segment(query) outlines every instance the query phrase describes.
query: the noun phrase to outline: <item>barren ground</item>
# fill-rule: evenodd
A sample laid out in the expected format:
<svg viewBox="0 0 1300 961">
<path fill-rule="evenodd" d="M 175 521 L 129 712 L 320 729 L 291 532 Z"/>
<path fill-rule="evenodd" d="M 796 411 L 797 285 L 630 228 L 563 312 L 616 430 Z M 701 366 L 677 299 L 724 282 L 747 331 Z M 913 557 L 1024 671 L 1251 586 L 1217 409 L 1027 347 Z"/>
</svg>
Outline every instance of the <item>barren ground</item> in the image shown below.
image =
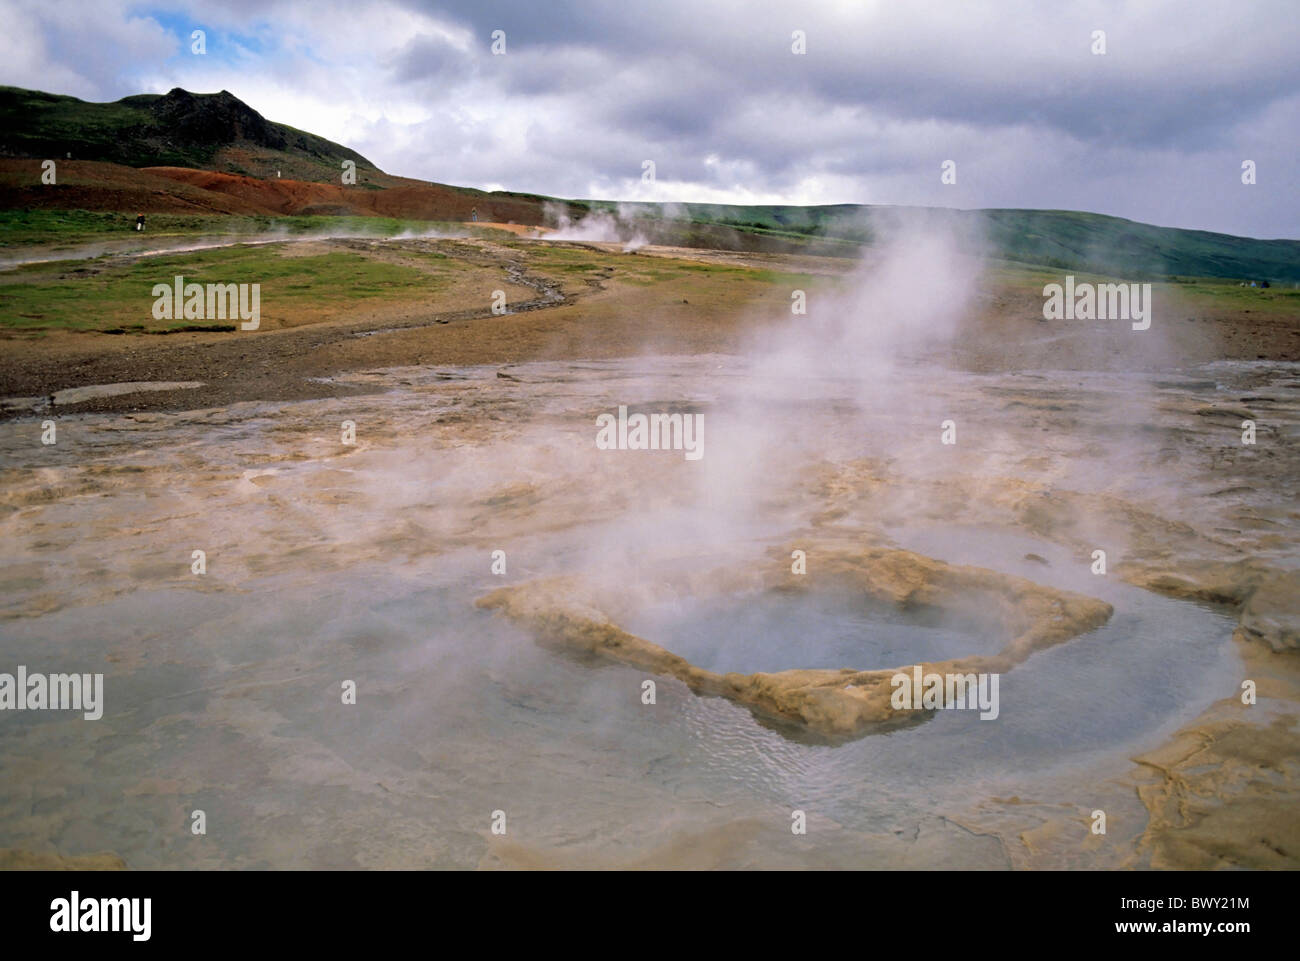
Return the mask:
<svg viewBox="0 0 1300 961">
<path fill-rule="evenodd" d="M 807 289 L 811 312 L 844 285 L 847 261 L 520 240 L 304 241 L 265 249 L 276 277 L 292 276 L 293 259 L 338 255 L 384 279 L 371 297 L 351 299 L 328 285 L 265 286 L 259 331 L 150 333 L 148 285 L 130 256 L 0 272 L 0 296 L 43 283 L 53 319 L 60 293 L 86 284 L 86 307 L 114 326 L 138 310 L 140 333 L 6 325 L 0 364 L 3 469 L 0 656 L 105 671 L 109 702 L 103 721 L 25 717 L 0 731 L 0 865 L 96 864 L 135 867 L 988 867 L 1293 868 L 1300 862 L 1300 624 L 1295 480 L 1300 470 L 1300 319 L 1281 292 L 1250 294 L 1220 285 L 1159 285 L 1151 336 L 1118 336 L 1114 322 L 1047 323 L 1041 319 L 1043 272 L 994 264 L 948 345 L 856 384 L 841 357 L 786 381 L 754 369 L 753 337 L 792 328 L 791 289 Z M 529 632 L 476 607 L 477 599 L 561 576 L 599 583 L 625 602 L 682 597 L 718 569 L 785 578 L 792 546 L 808 544 L 813 582 L 821 560 L 848 567 L 904 551 L 1100 599 L 1116 612 L 1103 628 L 1035 652 L 1007 674 L 1004 720 L 986 725 L 947 712 L 907 730 L 833 746 L 807 745 L 758 724 L 743 707 L 661 677 L 659 712 L 649 713 L 638 697 L 644 669 L 571 660 L 535 646 Z M 608 455 L 592 446 L 593 417 L 625 403 L 707 412 L 709 453 L 696 465 L 671 452 Z M 790 846 L 789 810 L 811 811 L 808 845 Z M 960 443 L 939 448 L 937 426 L 948 415 L 960 421 Z M 489 835 L 486 811 L 510 810 L 510 838 Z M 211 835 L 191 838 L 187 818 L 195 806 L 209 811 Z M 357 712 L 338 708 L 341 678 L 359 681 Z M 96 394 L 76 389 L 159 382 L 171 389 Z M 1106 578 L 1088 570 L 1099 543 L 1111 554 Z M 509 554 L 508 574 L 488 573 L 495 549 Z M 1095 809 L 1109 813 L 1107 836 L 1088 830 Z M 40 445 L 42 421 L 53 418 L 59 443 Z M 1260 425 L 1257 444 L 1241 444 L 1243 419 Z M 493 290 L 505 290 L 510 313 L 492 313 Z M 342 421 L 356 424 L 357 444 L 340 443 Z M 203 577 L 189 566 L 195 548 L 208 555 Z M 1241 702 L 1242 682 L 1257 686 L 1257 704 Z"/>
</svg>

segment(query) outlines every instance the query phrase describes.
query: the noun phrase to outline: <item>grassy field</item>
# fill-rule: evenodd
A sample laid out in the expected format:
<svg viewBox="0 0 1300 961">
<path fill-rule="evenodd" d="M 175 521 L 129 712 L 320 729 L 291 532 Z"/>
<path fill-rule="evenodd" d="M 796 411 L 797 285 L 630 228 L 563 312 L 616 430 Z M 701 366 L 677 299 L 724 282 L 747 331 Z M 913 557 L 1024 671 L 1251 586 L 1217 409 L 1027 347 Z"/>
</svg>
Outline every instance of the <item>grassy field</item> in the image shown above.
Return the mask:
<svg viewBox="0 0 1300 961">
<path fill-rule="evenodd" d="M 1204 232 L 1156 227 L 1089 213 L 1029 210 L 911 212 L 930 220 L 951 220 L 970 239 L 973 250 L 994 259 L 1053 269 L 1058 272 L 1103 274 L 1129 282 L 1180 281 L 1208 277 L 1232 282 L 1269 281 L 1273 286 L 1300 287 L 1300 240 L 1257 240 Z M 134 215 L 83 210 L 13 209 L 0 211 L 0 252 L 37 246 L 56 252 L 103 240 L 126 247 L 144 239 L 147 244 L 159 237 L 250 236 L 267 233 L 300 236 L 307 233 L 389 236 L 441 231 L 504 239 L 504 233 L 440 220 L 325 215 L 265 216 L 162 214 L 148 215 L 146 240 L 134 233 Z M 625 230 L 639 233 L 655 244 L 785 254 L 810 254 L 855 259 L 880 233 L 885 218 L 909 213 L 901 208 L 726 208 L 717 205 L 685 205 L 691 219 L 625 220 Z M 802 210 L 809 218 L 801 222 L 795 214 Z M 636 205 L 631 206 L 633 218 L 641 216 Z"/>
<path fill-rule="evenodd" d="M 377 298 L 394 298 L 438 286 L 440 279 L 436 265 L 422 269 L 380 262 L 351 252 L 334 252 L 311 256 L 285 256 L 285 251 L 258 247 L 235 247 L 173 255 L 155 256 L 92 270 L 62 262 L 31 265 L 0 276 L 0 324 L 11 330 L 64 330 L 115 333 L 168 333 L 183 330 L 236 330 L 234 323 L 154 319 L 152 287 L 182 275 L 186 283 L 256 283 L 261 285 L 261 312 L 268 326 L 290 326 L 287 322 L 297 311 L 328 315 L 332 309 Z"/>
<path fill-rule="evenodd" d="M 295 244 L 227 247 L 126 259 L 54 260 L 0 272 L 0 329 L 30 333 L 57 330 L 121 333 L 167 333 L 184 330 L 235 330 L 233 324 L 152 318 L 152 287 L 180 275 L 195 283 L 256 283 L 262 285 L 262 311 L 268 327 L 283 327 L 344 314 L 351 305 L 397 302 L 416 296 L 437 296 L 438 290 L 490 288 L 499 284 L 500 270 L 464 262 L 450 249 L 385 247 L 405 262 L 391 262 L 351 250 L 295 255 Z M 610 253 L 568 245 L 525 242 L 500 232 L 492 232 L 534 274 L 551 278 L 568 294 L 610 283 L 646 291 L 651 303 L 675 301 L 700 305 L 775 301 L 795 288 L 826 293 L 843 287 L 843 279 L 774 268 Z M 1195 312 L 1300 319 L 1300 290 L 1289 287 L 1251 288 L 1218 278 L 1182 278 L 1153 284 L 1154 295 L 1161 303 L 1179 302 Z M 453 226 L 375 218 L 222 217 L 225 236 L 303 235 L 329 231 L 379 237 Z M 40 211 L 2 216 L 10 236 L 59 236 L 67 247 L 89 243 L 117 232 L 113 215 Z M 986 265 L 984 290 L 1041 299 L 1042 286 L 1063 281 L 1064 269 L 995 260 Z M 149 239 L 210 237 L 211 217 L 157 217 Z M 1076 282 L 1110 283 L 1124 277 L 1074 270 Z"/>
<path fill-rule="evenodd" d="M 1211 312 L 1224 315 L 1254 313 L 1265 317 L 1292 318 L 1300 328 L 1300 288 L 1289 286 L 1274 286 L 1267 288 L 1241 286 L 1241 282 L 1214 277 L 1181 277 L 1152 282 L 1152 294 L 1157 303 L 1178 302 L 1197 312 Z M 1074 276 L 1076 284 L 1084 283 L 1101 284 L 1134 281 L 1121 275 L 1029 265 L 1010 261 L 1000 261 L 989 264 L 983 276 L 990 289 L 1032 291 L 1041 296 L 1041 289 L 1048 284 L 1062 284 L 1066 273 Z"/>
<path fill-rule="evenodd" d="M 43 341 L 61 333 L 89 334 L 86 344 L 171 340 L 144 335 L 185 332 L 201 338 L 239 338 L 238 318 L 154 319 L 152 287 L 181 275 L 189 283 L 255 283 L 261 285 L 261 331 L 266 332 L 334 323 L 382 328 L 485 310 L 497 288 L 507 291 L 510 304 L 537 297 L 536 290 L 512 281 L 519 267 L 582 303 L 577 320 L 560 322 L 544 313 L 506 328 L 494 320 L 456 344 L 457 357 L 549 351 L 558 340 L 569 353 L 616 354 L 632 337 L 661 352 L 726 349 L 733 330 L 789 320 L 790 291 L 804 289 L 812 300 L 841 292 L 851 298 L 855 260 L 833 256 L 814 261 L 701 250 L 693 258 L 634 254 L 573 244 L 530 241 L 486 228 L 476 232 L 494 242 L 480 246 L 453 240 L 357 244 L 350 241 L 261 244 L 138 256 L 108 239 L 120 236 L 125 218 L 84 212 L 12 211 L 0 215 L 10 251 L 40 240 L 48 249 L 104 246 L 104 256 L 34 263 L 0 272 L 0 330 L 15 341 Z M 1300 325 L 1300 288 L 1245 288 L 1235 279 L 1184 277 L 1151 281 L 1160 329 L 1196 321 L 1220 325 L 1236 356 L 1257 357 L 1253 338 L 1270 338 L 1287 357 Z M 150 235 L 124 241 L 138 245 L 216 237 L 304 237 L 329 233 L 383 238 L 462 226 L 383 218 L 315 217 L 222 217 L 173 215 L 150 218 Z M 1040 323 L 1044 288 L 1072 273 L 1078 283 L 1128 282 L 1133 276 L 993 259 L 986 262 L 968 335 L 971 345 L 996 343 L 1001 322 Z M 406 362 L 403 354 L 374 354 L 375 364 Z"/>
<path fill-rule="evenodd" d="M 752 286 L 756 288 L 769 286 L 792 289 L 827 285 L 827 277 L 722 263 L 707 263 L 681 259 L 613 254 L 548 244 L 514 242 L 509 245 L 525 257 L 532 268 L 548 273 L 598 280 L 617 275 L 618 282 L 643 287 L 662 285 L 687 285 L 696 280 L 709 284 L 735 284 L 741 288 Z M 852 264 L 844 263 L 842 269 L 848 269 Z"/>
<path fill-rule="evenodd" d="M 390 237 L 405 233 L 454 232 L 486 237 L 508 237 L 507 232 L 455 223 L 376 217 L 342 216 L 259 216 L 152 214 L 147 217 L 145 235 L 135 233 L 135 215 L 94 211 L 28 210 L 0 210 L 0 250 L 40 247 L 52 250 L 65 250 L 102 240 L 139 241 L 141 245 L 156 246 L 158 238 L 191 239 L 201 237 L 252 237 L 264 234 L 282 234 L 289 237 L 316 233 L 373 237 Z"/>
<path fill-rule="evenodd" d="M 165 379 L 199 382 L 206 386 L 177 396 L 88 401 L 95 410 L 133 410 L 145 405 L 212 407 L 252 399 L 305 399 L 347 391 L 329 380 L 339 373 L 409 366 L 508 364 L 533 360 L 745 352 L 769 331 L 797 330 L 809 320 L 791 315 L 791 290 L 806 290 L 810 303 L 854 312 L 855 261 L 845 258 L 794 258 L 713 250 L 625 253 L 621 249 L 508 237 L 494 241 L 416 239 L 387 242 L 310 239 L 149 255 L 118 255 L 30 264 L 0 272 L 0 398 L 36 398 L 72 386 Z M 991 260 L 963 310 L 963 322 L 940 352 L 947 362 L 976 372 L 1021 369 L 1162 369 L 1217 360 L 1300 360 L 1300 290 L 1239 287 L 1237 282 L 1202 278 L 1153 283 L 1153 333 L 1132 336 L 1125 322 L 1043 321 L 1043 286 L 1062 282 L 1066 270 Z M 154 319 L 154 285 L 172 285 L 177 274 L 188 283 L 260 283 L 260 324 L 255 333 L 239 329 L 239 318 Z M 1126 280 L 1074 270 L 1077 281 Z M 492 311 L 497 290 L 506 293 L 506 314 Z M 563 299 L 541 297 L 542 290 L 563 293 Z"/>
</svg>

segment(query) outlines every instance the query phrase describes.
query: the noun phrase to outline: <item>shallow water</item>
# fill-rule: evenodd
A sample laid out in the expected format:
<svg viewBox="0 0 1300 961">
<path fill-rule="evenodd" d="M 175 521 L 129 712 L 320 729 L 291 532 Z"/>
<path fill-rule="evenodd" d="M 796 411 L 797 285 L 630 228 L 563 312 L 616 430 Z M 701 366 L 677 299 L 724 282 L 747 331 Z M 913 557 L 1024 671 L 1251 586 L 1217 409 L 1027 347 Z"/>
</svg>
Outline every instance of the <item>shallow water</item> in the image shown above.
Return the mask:
<svg viewBox="0 0 1300 961">
<path fill-rule="evenodd" d="M 797 668 L 844 668 L 873 669 L 997 652 L 1004 640 L 991 631 L 980 632 L 936 623 L 934 619 L 885 610 L 868 610 L 844 597 L 803 594 L 790 597 L 761 593 L 686 603 L 677 601 L 654 605 L 619 624 L 626 630 L 655 642 L 699 666 L 720 673 L 774 672 Z"/>
</svg>

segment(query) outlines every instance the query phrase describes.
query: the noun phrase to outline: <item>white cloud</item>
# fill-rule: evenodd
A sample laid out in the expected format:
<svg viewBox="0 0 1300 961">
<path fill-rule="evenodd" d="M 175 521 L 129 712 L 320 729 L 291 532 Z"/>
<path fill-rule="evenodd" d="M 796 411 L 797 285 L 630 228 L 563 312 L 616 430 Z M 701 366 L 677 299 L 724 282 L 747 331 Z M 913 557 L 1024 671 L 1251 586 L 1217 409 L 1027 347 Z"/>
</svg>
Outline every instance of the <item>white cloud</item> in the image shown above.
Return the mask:
<svg viewBox="0 0 1300 961">
<path fill-rule="evenodd" d="M 0 81 L 96 99 L 181 86 L 198 91 L 230 90 L 266 116 L 349 145 L 392 173 L 439 181 L 572 196 L 751 203 L 875 203 L 1061 207 L 1096 210 L 1161 223 L 1273 236 L 1294 235 L 1300 221 L 1298 127 L 1300 28 L 1285 1 L 1238 6 L 1162 0 L 1133 5 L 1092 0 L 1063 7 L 1038 3 L 817 3 L 663 0 L 652 11 L 594 0 L 541 4 L 526 0 L 466 5 L 394 0 L 241 0 L 184 3 L 181 16 L 211 30 L 207 57 L 181 56 L 181 33 L 158 24 L 150 6 L 117 0 L 0 0 Z M 1246 156 L 1260 163 L 1260 183 L 1243 194 L 1235 171 Z M 939 184 L 939 164 L 949 158 L 959 164 L 956 187 Z M 659 181 L 649 188 L 639 179 L 642 159 L 656 160 Z M 507 30 L 507 56 L 490 55 L 490 33 Z M 1088 51 L 1093 29 L 1107 30 L 1107 56 Z M 807 31 L 808 54 L 790 54 L 790 31 Z M 219 39 L 229 31 L 251 39 L 231 50 Z"/>
</svg>

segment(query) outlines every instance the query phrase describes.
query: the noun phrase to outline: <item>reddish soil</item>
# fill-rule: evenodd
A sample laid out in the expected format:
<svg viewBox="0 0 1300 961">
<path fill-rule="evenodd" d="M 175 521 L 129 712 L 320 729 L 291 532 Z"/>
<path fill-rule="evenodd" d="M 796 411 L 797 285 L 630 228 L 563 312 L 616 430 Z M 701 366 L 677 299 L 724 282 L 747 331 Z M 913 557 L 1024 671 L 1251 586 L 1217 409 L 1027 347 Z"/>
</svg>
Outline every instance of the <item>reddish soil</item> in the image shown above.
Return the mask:
<svg viewBox="0 0 1300 961">
<path fill-rule="evenodd" d="M 266 179 L 178 167 L 133 168 L 109 163 L 69 160 L 59 161 L 59 184 L 42 185 L 39 159 L 0 158 L 0 208 L 70 209 L 178 213 L 262 215 L 324 214 L 392 217 L 417 220 L 468 221 L 476 208 L 479 221 L 535 225 L 542 224 L 542 202 L 525 198 L 485 195 L 443 185 L 380 174 L 386 189 L 285 179 Z"/>
</svg>

